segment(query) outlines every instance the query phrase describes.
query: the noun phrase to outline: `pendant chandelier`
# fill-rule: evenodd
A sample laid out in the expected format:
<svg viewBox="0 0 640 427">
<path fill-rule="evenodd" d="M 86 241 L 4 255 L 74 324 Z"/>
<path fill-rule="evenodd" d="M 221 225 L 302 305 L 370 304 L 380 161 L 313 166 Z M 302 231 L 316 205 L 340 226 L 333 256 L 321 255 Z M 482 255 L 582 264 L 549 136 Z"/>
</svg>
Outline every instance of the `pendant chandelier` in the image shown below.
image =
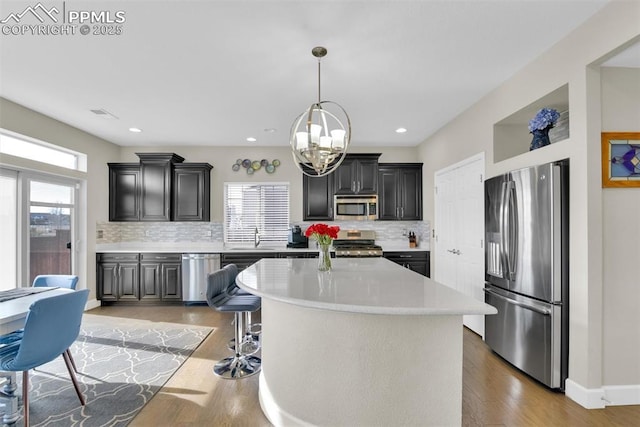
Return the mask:
<svg viewBox="0 0 640 427">
<path fill-rule="evenodd" d="M 317 177 L 327 175 L 333 172 L 342 162 L 345 157 L 351 138 L 351 124 L 350 119 L 345 110 L 337 103 L 330 101 L 322 101 L 320 91 L 320 61 L 327 53 L 327 49 L 323 47 L 314 47 L 312 51 L 313 56 L 318 58 L 318 102 L 314 103 L 294 121 L 291 130 L 290 143 L 295 164 L 306 176 Z"/>
</svg>

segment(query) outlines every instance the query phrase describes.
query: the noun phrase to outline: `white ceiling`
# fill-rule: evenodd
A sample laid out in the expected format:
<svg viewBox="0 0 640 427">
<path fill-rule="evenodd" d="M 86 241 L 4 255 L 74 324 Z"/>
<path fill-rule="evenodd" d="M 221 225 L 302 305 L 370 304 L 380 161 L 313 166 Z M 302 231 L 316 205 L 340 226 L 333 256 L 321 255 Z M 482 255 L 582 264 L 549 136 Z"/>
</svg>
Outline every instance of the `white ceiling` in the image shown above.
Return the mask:
<svg viewBox="0 0 640 427">
<path fill-rule="evenodd" d="M 315 46 L 324 46 L 330 51 L 322 62 L 322 98 L 340 103 L 351 114 L 354 146 L 416 146 L 574 29 L 605 5 L 607 0 L 395 1 L 94 1 L 67 1 L 45 1 L 45 6 L 57 5 L 62 10 L 125 11 L 122 35 L 0 35 L 0 92 L 1 96 L 122 146 L 201 145 L 252 145 L 244 140 L 252 135 L 260 146 L 287 146 L 291 122 L 317 98 L 317 63 L 309 51 Z M 22 2 L 1 1 L 0 21 L 38 2 Z M 91 113 L 90 109 L 105 109 L 119 119 L 107 121 Z M 127 131 L 132 125 L 144 130 L 138 135 Z M 24 16 L 22 23 L 37 23 L 32 17 Z M 394 133 L 399 126 L 409 130 L 403 134 Z"/>
</svg>

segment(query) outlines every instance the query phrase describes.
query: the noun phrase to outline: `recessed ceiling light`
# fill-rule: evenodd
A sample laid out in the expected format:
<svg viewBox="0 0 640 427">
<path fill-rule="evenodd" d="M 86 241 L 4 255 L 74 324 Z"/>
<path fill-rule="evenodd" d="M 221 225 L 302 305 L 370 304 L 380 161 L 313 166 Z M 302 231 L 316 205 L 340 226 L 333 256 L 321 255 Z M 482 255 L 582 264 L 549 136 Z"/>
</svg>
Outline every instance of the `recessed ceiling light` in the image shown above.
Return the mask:
<svg viewBox="0 0 640 427">
<path fill-rule="evenodd" d="M 245 139 L 249 142 L 255 142 L 258 140 L 254 137 L 249 137 Z"/>
<path fill-rule="evenodd" d="M 399 133 L 403 133 L 407 132 L 407 129 L 405 128 L 399 127 L 401 128 L 396 129 L 396 131 L 394 132 Z"/>
<path fill-rule="evenodd" d="M 140 133 L 143 131 L 140 129 L 135 127 L 131 127 L 130 129 L 129 127 L 129 131 L 135 133 Z"/>
</svg>

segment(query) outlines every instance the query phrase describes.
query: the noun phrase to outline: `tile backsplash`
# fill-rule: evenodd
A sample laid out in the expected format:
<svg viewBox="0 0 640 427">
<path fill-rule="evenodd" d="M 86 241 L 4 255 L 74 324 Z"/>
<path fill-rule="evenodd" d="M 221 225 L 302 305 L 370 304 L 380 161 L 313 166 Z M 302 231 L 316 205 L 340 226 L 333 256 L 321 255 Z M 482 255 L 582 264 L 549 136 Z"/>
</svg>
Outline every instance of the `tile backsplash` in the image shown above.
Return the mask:
<svg viewBox="0 0 640 427">
<path fill-rule="evenodd" d="M 128 242 L 190 242 L 195 243 L 220 242 L 224 241 L 223 223 L 215 222 L 98 222 L 96 226 L 98 244 Z M 410 231 L 415 233 L 421 246 L 428 246 L 430 238 L 430 224 L 426 221 L 332 221 L 330 225 L 337 225 L 344 229 L 375 230 L 377 241 L 391 241 L 406 242 Z M 291 225 L 299 225 L 303 230 L 315 222 L 296 222 Z"/>
</svg>

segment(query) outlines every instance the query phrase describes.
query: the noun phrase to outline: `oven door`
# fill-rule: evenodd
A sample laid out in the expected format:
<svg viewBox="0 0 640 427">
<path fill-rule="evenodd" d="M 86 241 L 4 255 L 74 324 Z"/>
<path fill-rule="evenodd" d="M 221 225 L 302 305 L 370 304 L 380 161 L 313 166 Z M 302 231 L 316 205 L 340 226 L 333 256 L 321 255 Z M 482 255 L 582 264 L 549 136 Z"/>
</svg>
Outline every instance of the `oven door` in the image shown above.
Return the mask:
<svg viewBox="0 0 640 427">
<path fill-rule="evenodd" d="M 340 196 L 336 195 L 334 198 L 334 220 L 373 220 L 377 219 L 377 196 L 369 196 L 365 197 L 355 196 Z"/>
</svg>

